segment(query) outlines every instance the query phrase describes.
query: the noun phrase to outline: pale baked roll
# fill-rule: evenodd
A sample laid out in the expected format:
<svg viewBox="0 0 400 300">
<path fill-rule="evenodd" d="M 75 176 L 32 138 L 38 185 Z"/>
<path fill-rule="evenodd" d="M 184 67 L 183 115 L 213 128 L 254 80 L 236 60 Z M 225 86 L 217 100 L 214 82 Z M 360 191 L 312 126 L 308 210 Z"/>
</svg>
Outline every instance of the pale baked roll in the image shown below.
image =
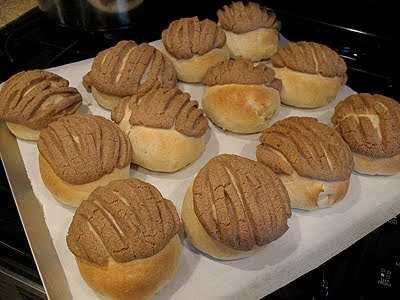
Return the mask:
<svg viewBox="0 0 400 300">
<path fill-rule="evenodd" d="M 68 247 L 75 256 L 78 268 L 82 277 L 89 287 L 101 296 L 107 299 L 148 299 L 162 289 L 174 276 L 179 266 L 180 254 L 180 243 L 178 233 L 180 221 L 174 204 L 169 200 L 164 199 L 158 190 L 150 184 L 134 178 L 122 180 L 116 180 L 105 186 L 96 188 L 90 195 L 88 199 L 82 202 L 76 211 L 66 237 Z"/>
<path fill-rule="evenodd" d="M 31 70 L 17 73 L 6 81 L 0 91 L 0 119 L 5 120 L 8 127 L 13 134 L 18 137 L 27 140 L 37 140 L 41 129 L 45 128 L 48 124 L 64 116 L 74 114 L 80 107 L 82 103 L 82 98 L 77 89 L 69 86 L 69 81 L 53 73 L 41 70 Z"/>
<path fill-rule="evenodd" d="M 258 61 L 266 59 L 272 56 L 278 50 L 278 32 L 282 24 L 277 19 L 275 13 L 268 12 L 266 8 L 262 7 L 257 3 L 249 2 L 245 6 L 241 0 L 237 2 L 233 2 L 230 6 L 224 5 L 222 9 L 218 10 L 217 14 L 220 26 L 224 29 L 226 36 L 226 44 L 232 59 L 241 58 L 250 59 L 253 61 Z"/>
<path fill-rule="evenodd" d="M 281 97 L 282 103 L 292 106 L 306 108 L 314 108 L 322 106 L 328 103 L 337 96 L 339 89 L 347 82 L 347 67 L 345 61 L 333 50 L 326 46 L 312 42 L 300 42 L 296 43 L 288 43 L 284 48 L 280 48 L 270 59 L 277 78 L 282 80 L 283 86 L 281 93 Z"/>
<path fill-rule="evenodd" d="M 236 155 L 221 154 L 213 158 L 201 169 L 188 189 L 183 203 L 181 217 L 188 240 L 198 249 L 218 259 L 229 260 L 242 258 L 250 256 L 267 244 L 277 239 L 285 233 L 288 228 L 287 220 L 291 215 L 290 201 L 285 187 L 277 176 L 270 169 L 259 163 Z"/>
<path fill-rule="evenodd" d="M 354 168 L 358 173 L 373 175 L 394 175 L 400 171 L 400 104 L 393 99 L 377 94 L 372 95 L 367 93 L 362 93 L 349 96 L 344 100 L 338 103 L 335 108 L 335 112 L 331 119 L 334 127 L 340 134 L 350 147 L 352 151 L 355 165 Z"/>
<path fill-rule="evenodd" d="M 275 123 L 269 128 L 264 131 L 260 138 L 261 144 L 257 146 L 256 156 L 258 161 L 272 169 L 279 177 L 285 185 L 289 194 L 292 207 L 308 210 L 313 210 L 334 205 L 345 197 L 350 183 L 350 178 L 354 165 L 351 151 L 349 147 L 341 137 L 333 128 L 321 123 L 317 119 L 306 117 L 290 117 Z"/>
<path fill-rule="evenodd" d="M 184 167 L 197 159 L 203 151 L 205 147 L 205 134 L 208 128 L 208 120 L 204 115 L 202 110 L 198 108 L 198 101 L 191 100 L 189 93 L 184 93 L 178 89 L 158 89 L 152 90 L 145 94 L 124 98 L 120 104 L 112 112 L 111 117 L 119 126 L 129 139 L 132 145 L 132 162 L 152 171 L 167 172 L 174 172 Z"/>
<path fill-rule="evenodd" d="M 130 170 L 131 146 L 128 139 L 120 129 L 111 121 L 100 116 L 90 115 L 74 115 L 61 118 L 41 131 L 38 142 L 40 174 L 44 184 L 56 199 L 65 204 L 76 207 L 98 186 L 105 185 L 114 180 L 128 178 Z"/>
<path fill-rule="evenodd" d="M 90 71 L 83 78 L 83 84 L 87 91 L 92 93 L 97 102 L 103 107 L 110 110 L 117 106 L 121 99 L 125 97 L 140 93 L 145 93 L 151 89 L 160 87 L 171 88 L 176 86 L 177 81 L 176 76 L 176 72 L 171 62 L 157 49 L 146 43 L 138 45 L 133 41 L 120 41 L 115 46 L 100 52 L 94 60 Z"/>
<path fill-rule="evenodd" d="M 262 63 L 255 67 L 250 60 L 239 59 L 221 62 L 209 69 L 203 79 L 202 83 L 206 85 L 203 97 L 202 106 L 208 118 L 215 124 L 223 129 L 237 133 L 252 133 L 259 132 L 268 127 L 269 120 L 276 114 L 280 106 L 280 98 L 281 80 L 275 78 L 273 70 Z"/>
<path fill-rule="evenodd" d="M 226 47 L 226 39 L 224 31 L 214 22 L 207 19 L 200 21 L 197 16 L 190 18 L 183 18 L 173 21 L 162 33 L 163 52 L 172 62 L 177 72 L 177 78 L 182 81 L 193 83 L 197 83 L 201 81 L 208 68 L 221 61 L 229 59 L 229 53 Z"/>
</svg>

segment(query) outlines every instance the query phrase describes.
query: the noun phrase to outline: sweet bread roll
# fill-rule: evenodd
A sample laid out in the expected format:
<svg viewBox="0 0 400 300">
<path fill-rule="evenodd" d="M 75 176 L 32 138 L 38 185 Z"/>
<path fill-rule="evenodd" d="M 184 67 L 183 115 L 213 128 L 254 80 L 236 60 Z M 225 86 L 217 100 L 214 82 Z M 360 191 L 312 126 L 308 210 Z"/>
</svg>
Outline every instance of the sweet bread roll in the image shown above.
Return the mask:
<svg viewBox="0 0 400 300">
<path fill-rule="evenodd" d="M 259 64 L 255 68 L 250 60 L 239 59 L 221 62 L 208 70 L 202 81 L 206 86 L 204 92 L 202 103 L 203 108 L 208 118 L 218 126 L 226 130 L 238 133 L 252 133 L 259 132 L 268 127 L 269 119 L 275 115 L 280 106 L 280 98 L 281 80 L 275 78 L 273 70 L 263 64 Z"/>
<path fill-rule="evenodd" d="M 272 169 L 279 177 L 285 185 L 288 191 L 292 207 L 308 210 L 313 210 L 331 206 L 343 199 L 347 192 L 354 164 L 351 151 L 349 147 L 335 130 L 313 118 L 305 117 L 290 117 L 275 123 L 269 128 L 264 131 L 260 138 L 261 143 L 257 148 L 256 155 L 258 161 Z"/>
<path fill-rule="evenodd" d="M 204 115 L 202 110 L 198 108 L 198 102 L 190 99 L 190 95 L 175 88 L 173 89 L 158 89 L 152 90 L 143 95 L 135 95 L 131 97 L 124 98 L 122 101 L 112 112 L 111 118 L 116 122 L 129 139 L 132 145 L 132 162 L 152 171 L 167 172 L 174 172 L 186 166 L 198 158 L 203 151 L 205 146 L 205 134 L 208 128 L 208 120 Z"/>
<path fill-rule="evenodd" d="M 83 84 L 87 91 L 92 93 L 97 102 L 103 107 L 110 110 L 117 106 L 121 99 L 125 97 L 140 93 L 145 93 L 151 89 L 160 87 L 171 88 L 175 87 L 177 82 L 176 77 L 176 72 L 171 62 L 157 49 L 146 43 L 138 45 L 133 41 L 120 41 L 115 46 L 100 52 L 94 60 L 91 70 L 83 78 Z"/>
<path fill-rule="evenodd" d="M 400 104 L 393 99 L 377 94 L 373 95 L 365 93 L 350 96 L 337 104 L 332 120 L 334 127 L 340 134 L 350 147 L 352 151 L 355 165 L 354 168 L 358 173 L 373 175 L 394 175 L 400 171 Z"/>
<path fill-rule="evenodd" d="M 226 35 L 226 44 L 231 58 L 241 58 L 250 59 L 253 61 L 258 61 L 269 58 L 277 51 L 278 45 L 278 32 L 282 24 L 277 19 L 275 13 L 266 11 L 268 10 L 262 7 L 257 3 L 250 2 L 244 6 L 243 1 L 233 2 L 230 6 L 226 5 L 221 9 L 217 13 L 220 26 L 223 28 Z"/>
<path fill-rule="evenodd" d="M 277 78 L 282 80 L 283 86 L 281 93 L 281 99 L 282 103 L 292 106 L 306 108 L 314 108 L 322 106 L 326 104 L 336 97 L 340 87 L 346 83 L 347 79 L 346 73 L 347 69 L 345 61 L 334 51 L 327 46 L 311 42 L 300 42 L 296 43 L 288 43 L 284 48 L 280 48 L 270 59 Z"/>
<path fill-rule="evenodd" d="M 98 186 L 105 185 L 114 180 L 128 178 L 130 169 L 131 146 L 128 139 L 114 123 L 100 116 L 90 115 L 74 115 L 61 118 L 41 131 L 38 141 L 40 173 L 44 184 L 57 200 L 67 205 L 77 207 L 83 200 L 87 199 L 90 193 Z"/>
<path fill-rule="evenodd" d="M 82 202 L 76 211 L 66 237 L 68 247 L 75 257 L 81 275 L 90 288 L 103 297 L 109 299 L 148 299 L 162 289 L 174 276 L 179 266 L 180 254 L 180 243 L 178 233 L 180 221 L 175 207 L 171 201 L 164 199 L 158 190 L 150 184 L 134 178 L 122 180 L 116 180 L 107 185 L 96 188 L 90 195 L 88 199 Z"/>
<path fill-rule="evenodd" d="M 183 204 L 181 217 L 188 240 L 198 249 L 216 258 L 224 260 L 238 259 L 250 256 L 267 244 L 275 240 L 285 233 L 288 228 L 287 220 L 291 215 L 290 201 L 285 187 L 279 179 L 270 169 L 259 163 L 236 155 L 223 154 L 213 158 L 201 169 L 188 189 Z"/>
<path fill-rule="evenodd" d="M 162 32 L 163 53 L 171 60 L 177 72 L 177 78 L 182 81 L 193 83 L 197 83 L 201 81 L 208 68 L 221 61 L 229 59 L 229 53 L 226 47 L 226 39 L 224 31 L 214 22 L 207 19 L 200 21 L 197 16 L 190 18 L 183 18 L 172 22 L 167 29 Z"/>
<path fill-rule="evenodd" d="M 69 86 L 69 81 L 55 74 L 41 70 L 31 70 L 17 73 L 5 82 L 0 92 L 0 119 L 5 120 L 8 127 L 13 134 L 21 139 L 30 140 L 37 140 L 39 136 L 39 131 L 44 128 L 50 123 L 61 117 L 75 113 L 80 107 L 82 103 L 82 98 L 77 89 Z"/>
</svg>

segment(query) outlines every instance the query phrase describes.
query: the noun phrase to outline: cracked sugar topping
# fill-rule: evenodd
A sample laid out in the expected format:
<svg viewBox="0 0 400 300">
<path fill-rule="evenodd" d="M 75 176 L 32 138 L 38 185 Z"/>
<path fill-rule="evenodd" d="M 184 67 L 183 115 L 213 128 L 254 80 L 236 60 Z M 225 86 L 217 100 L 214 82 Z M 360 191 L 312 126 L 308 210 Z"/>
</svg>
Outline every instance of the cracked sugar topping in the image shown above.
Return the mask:
<svg viewBox="0 0 400 300">
<path fill-rule="evenodd" d="M 271 12 L 268 12 L 266 8 L 261 7 L 258 3 L 249 2 L 248 4 L 244 5 L 242 1 L 238 1 L 231 4 L 230 6 L 224 5 L 222 9 L 218 10 L 217 14 L 219 21 L 223 29 L 237 34 L 245 33 L 256 30 L 261 28 L 272 29 L 280 30 L 281 24 L 277 19 L 275 13 Z"/>
<path fill-rule="evenodd" d="M 320 74 L 326 77 L 340 77 L 342 80 L 341 84 L 345 84 L 347 80 L 347 74 L 346 76 L 347 67 L 345 62 L 335 51 L 324 45 L 312 42 L 303 42 L 294 43 L 290 42 L 284 47 L 279 49 L 270 59 L 273 66 L 279 68 L 286 67 L 292 70 L 310 74 Z"/>
<path fill-rule="evenodd" d="M 68 87 L 69 81 L 55 74 L 41 70 L 31 70 L 17 73 L 6 81 L 0 91 L 0 119 L 10 122 L 23 125 L 32 129 L 39 130 L 46 127 L 50 123 L 61 117 L 75 113 L 80 107 L 82 103 L 82 97 L 76 88 Z"/>
<path fill-rule="evenodd" d="M 171 89 L 158 89 L 152 90 L 143 95 L 135 95 L 131 97 L 124 98 L 121 102 L 112 112 L 111 118 L 117 123 L 120 123 L 124 116 L 128 107 L 130 114 L 129 123 L 132 125 L 138 125 L 155 128 L 171 129 L 172 127 L 179 132 L 187 136 L 196 137 L 200 137 L 204 135 L 208 128 L 208 120 L 205 116 L 202 109 L 198 109 L 198 102 L 190 99 L 190 94 L 184 93 L 176 88 Z"/>
<path fill-rule="evenodd" d="M 347 180 L 350 176 L 354 166 L 352 155 L 349 147 L 341 137 L 336 130 L 322 123 L 319 123 L 317 119 L 306 117 L 290 117 L 277 122 L 263 132 L 260 138 L 261 145 L 257 146 L 257 160 L 269 167 L 276 173 L 280 174 L 291 175 L 296 171 L 298 175 L 310 178 L 328 181 L 340 181 Z"/>
<path fill-rule="evenodd" d="M 251 60 L 241 59 L 236 60 L 230 60 L 221 62 L 212 67 L 209 68 L 202 81 L 206 86 L 210 86 L 228 84 L 241 84 L 248 85 L 252 84 L 263 85 L 274 88 L 280 91 L 282 87 L 282 83 L 280 79 L 275 78 L 275 72 L 270 68 L 264 64 L 258 64 L 256 67 Z"/>
<path fill-rule="evenodd" d="M 98 90 L 108 95 L 113 95 L 123 97 L 146 92 L 153 88 L 164 87 L 168 88 L 175 87 L 177 82 L 175 69 L 169 59 L 163 55 L 160 51 L 150 45 L 145 43 L 138 45 L 133 41 L 120 41 L 113 47 L 100 52 L 96 57 L 94 61 L 90 72 L 83 77 L 83 84 L 87 91 L 91 92 L 91 86 L 93 86 Z"/>
<path fill-rule="evenodd" d="M 210 236 L 231 248 L 244 251 L 252 250 L 255 245 L 261 246 L 273 241 L 279 237 L 288 229 L 287 220 L 291 215 L 291 210 L 289 197 L 285 187 L 278 177 L 268 168 L 257 162 L 235 155 L 222 154 L 212 158 L 199 172 L 194 181 L 193 188 L 193 200 L 195 213 L 203 227 Z"/>
<path fill-rule="evenodd" d="M 165 48 L 171 55 L 178 59 L 187 59 L 191 58 L 195 55 L 203 55 L 216 48 L 221 48 L 225 46 L 226 42 L 226 37 L 224 31 L 213 21 L 206 19 L 200 22 L 197 16 L 190 18 L 183 18 L 173 21 L 169 26 L 169 27 L 162 32 L 162 41 Z"/>
<path fill-rule="evenodd" d="M 46 160 L 57 175 L 68 183 L 75 184 L 82 184 L 95 181 L 104 175 L 110 173 L 116 168 L 122 168 L 128 165 L 131 159 L 131 146 L 128 139 L 117 125 L 103 117 L 92 115 L 74 115 L 61 118 L 57 121 L 52 123 L 46 128 L 41 131 L 37 145 L 40 153 Z"/>
<path fill-rule="evenodd" d="M 332 120 L 333 125 L 354 152 L 360 153 L 365 155 L 379 158 L 392 157 L 400 154 L 400 104 L 393 99 L 377 94 L 373 95 L 366 93 L 362 93 L 349 96 L 337 104 Z"/>
<path fill-rule="evenodd" d="M 138 259 L 149 257 L 161 251 L 178 232 L 180 221 L 174 204 L 169 200 L 164 199 L 158 190 L 152 184 L 133 178 L 122 180 L 116 180 L 105 186 L 100 186 L 93 191 L 87 200 L 83 201 L 76 211 L 68 231 L 67 244 L 72 253 L 78 257 L 98 265 L 106 266 L 110 258 L 120 263 L 126 263 Z"/>
</svg>

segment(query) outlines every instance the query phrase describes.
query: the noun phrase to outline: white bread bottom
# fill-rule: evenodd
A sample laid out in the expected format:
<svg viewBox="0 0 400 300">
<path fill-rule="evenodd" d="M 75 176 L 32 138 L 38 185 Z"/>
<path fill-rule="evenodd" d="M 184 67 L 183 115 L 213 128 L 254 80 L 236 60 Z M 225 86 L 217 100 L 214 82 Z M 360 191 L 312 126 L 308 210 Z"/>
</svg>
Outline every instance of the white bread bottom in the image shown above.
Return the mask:
<svg viewBox="0 0 400 300">
<path fill-rule="evenodd" d="M 237 133 L 253 133 L 260 132 L 269 127 L 269 119 L 276 114 L 280 106 L 280 95 L 278 90 L 262 85 L 223 84 L 209 87 L 205 87 L 202 103 L 203 108 L 208 118 L 216 125 L 226 130 Z"/>
<path fill-rule="evenodd" d="M 197 83 L 201 82 L 205 74 L 210 67 L 213 66 L 219 62 L 224 61 L 229 59 L 229 53 L 225 45 L 223 48 L 216 48 L 200 56 L 195 54 L 192 58 L 186 59 L 178 59 L 174 57 L 164 48 L 162 50 L 163 54 L 167 56 L 173 64 L 177 72 L 177 78 L 182 81 L 192 83 Z"/>
<path fill-rule="evenodd" d="M 93 96 L 99 105 L 106 109 L 111 110 L 117 106 L 123 98 L 123 97 L 116 96 L 110 95 L 105 94 L 99 91 L 93 86 L 91 86 L 91 91 Z"/>
<path fill-rule="evenodd" d="M 18 124 L 10 122 L 6 122 L 6 124 L 10 131 L 17 137 L 21 139 L 33 141 L 37 141 L 39 137 L 40 132 L 41 131 L 32 129 L 23 125 Z"/>
<path fill-rule="evenodd" d="M 386 158 L 375 158 L 353 152 L 353 156 L 355 167 L 354 165 L 354 170 L 359 173 L 363 174 L 374 175 L 393 175 L 400 172 L 400 154 L 392 157 Z"/>
<path fill-rule="evenodd" d="M 277 30 L 273 29 L 260 28 L 256 30 L 252 31 L 246 33 L 238 34 L 225 30 L 226 38 L 226 44 L 230 54 L 231 58 L 242 58 L 249 59 L 255 62 L 270 58 L 273 54 L 277 52 L 278 46 L 278 34 Z"/>
<path fill-rule="evenodd" d="M 193 200 L 193 181 L 186 192 L 182 207 L 181 216 L 182 221 L 188 240 L 199 250 L 213 257 L 223 260 L 233 260 L 248 257 L 254 254 L 255 252 L 264 247 L 255 246 L 251 251 L 242 251 L 230 248 L 226 246 L 222 243 L 209 236 L 195 214 Z"/>
<path fill-rule="evenodd" d="M 137 259 L 127 263 L 118 263 L 111 259 L 107 266 L 99 266 L 76 257 L 76 261 L 81 275 L 85 282 L 97 293 L 107 299 L 115 299 L 124 300 L 133 299 L 137 300 L 148 299 L 157 293 L 172 280 L 178 270 L 180 258 L 180 241 L 177 233 L 161 251 L 150 257 L 142 259 Z"/>
<path fill-rule="evenodd" d="M 337 203 L 343 199 L 347 193 L 350 181 L 350 178 L 343 181 L 325 181 L 303 177 L 294 172 L 295 173 L 289 176 L 285 175 L 278 175 L 284 184 L 288 192 L 291 203 L 291 207 L 306 210 L 314 210 L 331 206 Z"/>
<path fill-rule="evenodd" d="M 114 180 L 129 178 L 130 166 L 129 164 L 125 167 L 121 169 L 115 168 L 111 173 L 103 175 L 102 177 L 95 181 L 83 184 L 72 184 L 65 181 L 56 174 L 43 156 L 39 153 L 39 167 L 42 180 L 45 186 L 56 199 L 62 203 L 70 206 L 77 207 L 84 200 L 86 200 L 92 191 L 99 186 L 104 186 Z"/>
<path fill-rule="evenodd" d="M 296 107 L 307 108 L 314 108 L 324 106 L 336 97 L 341 85 L 341 78 L 337 77 L 325 77 L 319 74 L 310 74 L 294 71 L 288 68 L 280 68 L 272 67 L 275 72 L 275 77 L 282 80 L 281 101 L 285 104 Z"/>
</svg>

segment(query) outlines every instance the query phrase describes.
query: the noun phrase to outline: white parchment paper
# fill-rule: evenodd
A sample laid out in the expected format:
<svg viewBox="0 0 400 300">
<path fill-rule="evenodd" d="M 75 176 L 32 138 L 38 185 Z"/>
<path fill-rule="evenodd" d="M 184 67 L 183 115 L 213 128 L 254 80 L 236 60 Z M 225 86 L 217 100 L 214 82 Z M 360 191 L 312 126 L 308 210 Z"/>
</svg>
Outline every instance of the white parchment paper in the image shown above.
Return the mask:
<svg viewBox="0 0 400 300">
<path fill-rule="evenodd" d="M 181 241 L 181 262 L 176 276 L 154 299 L 259 299 L 318 266 L 388 220 L 400 213 L 400 174 L 391 177 L 361 175 L 353 172 L 348 194 L 341 202 L 330 208 L 309 212 L 293 209 L 293 215 L 289 221 L 289 230 L 281 237 L 250 258 L 234 261 L 218 261 L 207 256 L 198 251 L 185 240 Z M 33 190 L 43 207 L 46 223 L 48 227 L 74 299 L 97 299 L 98 297 L 82 280 L 75 262 L 74 256 L 67 247 L 65 238 L 75 210 L 65 206 L 54 199 L 42 183 L 38 166 L 38 151 L 35 142 L 17 140 Z M 131 166 L 131 175 L 146 181 L 156 186 L 165 198 L 172 200 L 180 213 L 182 203 L 186 190 L 196 174 L 205 163 L 217 154 L 226 153 L 236 154 L 255 160 L 255 150 L 260 134 L 242 135 L 224 132 L 210 122 L 210 129 L 207 134 L 206 150 L 198 160 L 189 166 L 173 174 L 164 174 L 152 172 L 136 166 Z M 110 118 L 110 112 L 99 107 L 91 95 L 86 92 L 82 85 L 82 77 L 90 70 L 92 59 L 51 69 L 51 71 L 69 80 L 71 86 L 77 87 L 85 101 L 80 113 L 98 114 Z M 282 105 L 279 114 L 273 118 L 272 122 L 294 115 L 315 117 L 329 125 L 335 104 L 355 91 L 343 85 L 336 99 L 323 108 L 309 110 L 292 108 Z M 204 88 L 200 85 L 178 83 L 179 87 L 201 103 Z M 153 45 L 160 46 L 159 40 Z"/>
</svg>

